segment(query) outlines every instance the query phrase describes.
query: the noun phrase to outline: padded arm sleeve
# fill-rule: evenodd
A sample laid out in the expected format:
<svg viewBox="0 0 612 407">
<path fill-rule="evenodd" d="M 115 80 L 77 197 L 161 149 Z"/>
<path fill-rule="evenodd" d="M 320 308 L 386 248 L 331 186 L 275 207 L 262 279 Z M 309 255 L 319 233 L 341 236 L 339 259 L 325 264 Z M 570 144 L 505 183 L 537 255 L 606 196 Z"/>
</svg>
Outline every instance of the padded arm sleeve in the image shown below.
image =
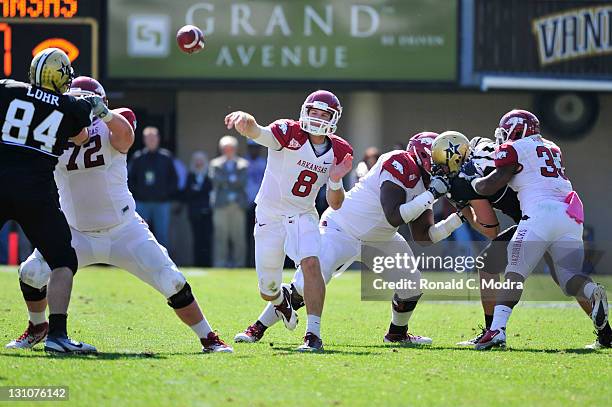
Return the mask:
<svg viewBox="0 0 612 407">
<path fill-rule="evenodd" d="M 400 214 L 405 223 L 409 223 L 419 217 L 423 212 L 431 207 L 435 200 L 433 194 L 429 191 L 425 191 L 417 196 L 409 202 L 402 204 L 399 208 Z"/>
<path fill-rule="evenodd" d="M 259 126 L 260 133 L 258 137 L 251 139 L 261 145 L 270 148 L 274 150 L 280 150 L 281 146 L 279 142 L 274 135 L 269 127 L 265 127 Z"/>
<path fill-rule="evenodd" d="M 434 244 L 438 242 L 447 238 L 451 233 L 462 225 L 462 220 L 457 213 L 453 213 L 445 219 L 439 222 L 432 226 L 428 230 L 428 234 L 431 240 Z"/>
</svg>

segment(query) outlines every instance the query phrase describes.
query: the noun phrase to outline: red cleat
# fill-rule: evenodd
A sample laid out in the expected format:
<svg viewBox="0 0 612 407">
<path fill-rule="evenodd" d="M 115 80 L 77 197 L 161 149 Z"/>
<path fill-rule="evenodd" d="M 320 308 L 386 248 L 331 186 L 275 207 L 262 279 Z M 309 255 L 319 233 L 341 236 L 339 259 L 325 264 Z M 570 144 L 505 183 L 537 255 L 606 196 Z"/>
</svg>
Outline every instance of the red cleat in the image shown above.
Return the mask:
<svg viewBox="0 0 612 407">
<path fill-rule="evenodd" d="M 233 349 L 224 342 L 218 336 L 215 332 L 210 332 L 206 338 L 202 338 L 200 339 L 202 346 L 202 351 L 205 353 L 220 352 L 233 353 Z"/>
<path fill-rule="evenodd" d="M 488 329 L 482 338 L 476 343 L 475 348 L 477 350 L 486 350 L 495 347 L 502 347 L 502 348 L 506 346 L 506 335 L 505 328 L 499 328 L 501 329 L 495 330 Z"/>
<path fill-rule="evenodd" d="M 235 335 L 234 340 L 237 343 L 241 342 L 248 343 L 254 343 L 259 341 L 263 336 L 265 332 L 265 328 L 261 324 L 260 326 L 257 322 L 250 326 L 243 332 L 239 333 Z"/>
<path fill-rule="evenodd" d="M 47 336 L 49 326 L 48 321 L 37 325 L 33 325 L 31 321 L 29 321 L 28 326 L 24 333 L 18 338 L 8 343 L 5 347 L 12 349 L 31 349 L 37 344 L 45 340 Z"/>
</svg>

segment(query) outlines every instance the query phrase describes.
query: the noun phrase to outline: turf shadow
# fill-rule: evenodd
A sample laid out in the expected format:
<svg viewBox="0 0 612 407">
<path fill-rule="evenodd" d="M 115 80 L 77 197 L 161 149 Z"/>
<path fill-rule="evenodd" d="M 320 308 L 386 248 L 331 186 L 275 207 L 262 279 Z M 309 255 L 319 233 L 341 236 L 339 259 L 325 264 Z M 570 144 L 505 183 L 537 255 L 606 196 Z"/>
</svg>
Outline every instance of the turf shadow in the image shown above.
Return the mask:
<svg viewBox="0 0 612 407">
<path fill-rule="evenodd" d="M 0 353 L 0 357 L 26 358 L 38 358 L 47 359 L 51 358 L 58 359 L 69 359 L 90 360 L 94 361 L 105 360 L 136 359 L 165 359 L 167 358 L 166 354 L 160 354 L 144 352 L 136 352 L 132 353 L 128 352 L 102 352 L 95 354 L 84 355 L 74 354 L 49 354 L 42 351 L 28 351 L 30 352 Z"/>
<path fill-rule="evenodd" d="M 351 345 L 336 344 L 328 346 L 333 346 L 368 349 L 388 350 L 409 349 L 427 351 L 475 351 L 473 348 L 456 346 L 428 346 L 405 344 L 406 345 L 394 344 L 358 345 L 351 344 Z M 537 353 L 560 354 L 586 354 L 597 353 L 606 349 L 598 350 L 579 348 L 553 349 L 525 348 L 516 348 L 509 347 L 502 349 L 497 348 L 490 350 L 494 352 L 522 352 Z M 324 353 L 350 354 L 353 355 L 370 355 L 376 352 L 356 351 L 345 351 L 326 348 Z M 294 348 L 281 346 L 277 348 L 275 345 L 274 349 L 286 351 L 293 351 L 289 353 L 297 353 Z"/>
<path fill-rule="evenodd" d="M 375 353 L 374 352 L 364 351 L 348 351 L 337 349 L 331 349 L 326 347 L 324 351 L 320 353 L 316 352 L 311 353 L 318 354 L 324 354 L 342 355 L 363 356 L 369 356 Z M 296 355 L 309 354 L 309 352 L 301 352 L 297 351 L 297 347 L 295 345 L 291 346 L 273 346 L 274 355 Z"/>
</svg>

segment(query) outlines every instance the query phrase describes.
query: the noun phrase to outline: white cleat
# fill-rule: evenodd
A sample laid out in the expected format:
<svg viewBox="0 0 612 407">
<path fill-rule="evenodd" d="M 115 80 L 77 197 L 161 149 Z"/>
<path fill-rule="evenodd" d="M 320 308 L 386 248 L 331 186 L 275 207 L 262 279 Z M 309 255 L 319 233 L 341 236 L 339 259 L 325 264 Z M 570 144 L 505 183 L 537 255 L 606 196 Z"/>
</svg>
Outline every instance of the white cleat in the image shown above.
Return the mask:
<svg viewBox="0 0 612 407">
<path fill-rule="evenodd" d="M 456 346 L 465 347 L 469 347 L 473 348 L 480 340 L 485 334 L 487 330 L 483 328 L 482 327 L 482 331 L 475 337 L 471 339 L 463 341 L 456 343 Z"/>
<path fill-rule="evenodd" d="M 608 320 L 608 315 L 609 309 L 607 299 L 607 295 L 604 287 L 598 284 L 597 283 L 597 288 L 593 291 L 590 301 L 591 299 L 592 310 L 591 317 L 595 327 L 598 331 L 604 328 Z"/>
<path fill-rule="evenodd" d="M 281 295 L 283 296 L 283 300 L 281 304 L 274 306 L 276 315 L 282 320 L 286 328 L 290 330 L 294 330 L 298 324 L 298 314 L 293 308 L 290 301 L 290 294 L 289 290 L 285 285 L 281 289 Z"/>
<path fill-rule="evenodd" d="M 46 352 L 62 354 L 93 354 L 97 353 L 97 349 L 93 346 L 83 342 L 78 342 L 74 341 L 66 336 L 60 337 L 55 337 L 47 336 L 44 349 Z"/>
<path fill-rule="evenodd" d="M 33 325 L 32 322 L 28 322 L 28 327 L 22 335 L 18 338 L 14 340 L 5 345 L 6 348 L 11 349 L 31 349 L 37 344 L 45 340 L 47 336 L 48 330 L 48 321 L 37 325 Z"/>
<path fill-rule="evenodd" d="M 233 348 L 229 346 L 223 341 L 219 338 L 217 334 L 211 331 L 206 338 L 201 339 L 202 346 L 203 344 L 202 351 L 205 353 L 214 353 L 218 352 L 223 353 L 233 353 Z"/>
<path fill-rule="evenodd" d="M 263 336 L 266 328 L 262 328 L 256 323 L 247 328 L 244 332 L 241 332 L 235 335 L 234 342 L 239 343 L 254 343 L 259 341 Z"/>
<path fill-rule="evenodd" d="M 431 345 L 433 342 L 432 338 L 415 335 L 409 333 L 401 334 L 395 334 L 387 333 L 384 338 L 384 343 L 392 343 L 420 345 Z"/>
<path fill-rule="evenodd" d="M 586 349 L 596 350 L 606 348 L 598 341 L 600 340 L 596 340 L 591 344 L 589 344 L 585 346 L 585 350 Z"/>
</svg>

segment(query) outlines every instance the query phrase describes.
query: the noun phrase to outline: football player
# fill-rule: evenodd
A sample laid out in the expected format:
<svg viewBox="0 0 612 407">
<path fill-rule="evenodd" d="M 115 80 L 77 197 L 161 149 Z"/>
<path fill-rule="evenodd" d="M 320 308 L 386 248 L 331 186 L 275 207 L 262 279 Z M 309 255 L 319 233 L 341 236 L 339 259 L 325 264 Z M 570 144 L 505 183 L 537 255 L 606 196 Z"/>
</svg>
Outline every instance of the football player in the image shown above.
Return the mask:
<svg viewBox="0 0 612 407">
<path fill-rule="evenodd" d="M 474 215 L 473 227 L 492 240 L 479 255 L 484 259 L 484 267 L 478 270 L 480 281 L 499 281 L 499 274 L 507 267 L 507 245 L 517 228 L 516 224 L 500 232 L 499 222 L 494 208 L 508 216 L 516 223 L 520 222 L 522 215 L 516 192 L 506 185 L 493 195 L 487 196 L 478 195 L 473 189 L 469 180 L 490 174 L 495 168 L 494 160 L 496 145 L 493 140 L 482 137 L 476 137 L 469 141 L 471 154 L 468 160 L 462 164 L 459 172 L 449 171 L 450 187 L 449 193 L 451 201 L 458 205 L 464 205 L 467 201 L 472 208 Z M 475 338 L 456 343 L 457 345 L 473 347 L 490 327 L 493 318 L 496 290 L 480 284 L 480 288 L 482 305 L 484 313 L 485 325 Z M 598 332 L 598 341 L 587 347 L 600 346 L 609 347 L 612 339 L 612 332 L 608 322 L 605 328 Z M 445 157 L 434 148 L 432 155 L 434 165 L 444 165 Z M 544 259 L 549 267 L 554 281 L 559 284 L 550 254 L 546 253 Z M 591 306 L 588 300 L 581 298 L 577 298 L 579 304 L 587 314 L 591 315 Z"/>
<path fill-rule="evenodd" d="M 307 310 L 307 326 L 303 344 L 297 349 L 301 351 L 323 351 L 320 329 L 320 325 L 325 293 L 325 284 L 322 277 L 319 259 L 321 240 L 318 227 L 318 215 L 315 208 L 315 198 L 320 188 L 327 183 L 327 202 L 333 209 L 340 209 L 345 198 L 342 178 L 352 170 L 352 147 L 343 139 L 334 134 L 342 112 L 342 107 L 337 97 L 329 91 L 319 90 L 310 94 L 302 105 L 299 120 L 278 120 L 265 127 L 258 124 L 253 116 L 240 110 L 226 115 L 225 122 L 228 129 L 235 128 L 241 134 L 268 148 L 267 164 L 262 183 L 256 198 L 255 251 L 255 260 L 261 297 L 271 304 L 288 329 L 295 329 L 297 322 L 297 314 L 291 305 L 289 289 L 282 287 L 282 273 L 285 254 L 303 269 L 304 277 L 304 298 Z"/>
<path fill-rule="evenodd" d="M 77 146 L 87 141 L 92 107 L 88 102 L 63 94 L 69 87 L 74 75 L 70 60 L 64 52 L 56 48 L 46 48 L 35 55 L 29 69 L 29 84 L 6 79 L 0 81 L 0 116 L 2 120 L 2 134 L 0 138 L 0 178 L 2 194 L 0 201 L 0 228 L 9 219 L 17 220 L 32 244 L 48 259 L 50 279 L 48 289 L 50 315 L 49 320 L 48 349 L 63 348 L 85 352 L 95 351 L 95 346 L 73 341 L 67 337 L 67 313 L 74 275 L 78 269 L 77 257 L 71 245 L 70 229 L 57 202 L 53 173 L 53 169 L 69 140 Z M 25 297 L 34 298 L 38 291 L 22 284 L 21 289 Z"/>
<path fill-rule="evenodd" d="M 89 128 L 90 141 L 82 146 L 72 144 L 60 157 L 54 173 L 59 192 L 61 208 L 66 215 L 80 268 L 97 263 L 109 264 L 124 269 L 150 285 L 162 294 L 180 319 L 193 330 L 200 340 L 203 352 L 232 352 L 232 348 L 226 345 L 213 331 L 203 314 L 185 278 L 170 258 L 166 249 L 158 243 L 146 224 L 135 211 L 135 203 L 127 185 L 126 154 L 133 143 L 136 117 L 129 108 L 108 109 L 105 90 L 97 80 L 87 77 L 78 77 L 72 83 L 69 94 L 87 99 L 93 107 L 93 112 L 97 117 Z M 30 348 L 43 339 L 47 333 L 47 324 L 45 319 L 46 291 L 50 270 L 46 254 L 36 249 L 19 269 L 20 284 L 24 290 L 24 295 L 30 316 L 28 327 L 22 336 L 5 346 L 9 348 Z M 47 340 L 45 348 L 59 352 L 70 352 L 75 347 Z"/>
<path fill-rule="evenodd" d="M 325 282 L 329 283 L 332 277 L 344 271 L 355 261 L 360 261 L 362 245 L 372 245 L 391 257 L 400 252 L 412 256 L 412 250 L 406 241 L 398 232 L 398 227 L 406 222 L 410 225 L 414 241 L 437 243 L 447 237 L 462 224 L 463 216 L 459 213 L 453 213 L 447 219 L 434 224 L 431 206 L 435 200 L 446 192 L 447 185 L 438 177 L 430 178 L 431 162 L 431 146 L 437 133 L 425 132 L 411 137 L 407 151 L 397 150 L 383 154 L 369 171 L 347 194 L 343 205 L 340 209 L 328 208 L 322 217 L 320 227 L 322 239 L 321 266 Z M 408 322 L 422 294 L 417 282 L 416 289 L 396 290 L 393 298 L 391 321 L 388 331 L 384 337 L 384 342 L 425 345 L 433 342 L 428 338 L 408 333 Z M 236 342 L 256 342 L 262 338 L 266 329 L 278 321 L 273 309 L 268 305 L 255 323 L 234 338 Z M 291 284 L 286 286 L 290 291 L 294 309 L 303 306 L 304 278 L 302 270 L 298 269 Z M 406 204 L 422 194 L 431 196 L 431 201 L 426 208 L 419 213 L 411 213 L 405 210 Z M 421 278 L 418 269 L 411 274 L 409 270 L 396 270 L 403 273 L 403 277 L 415 282 Z"/>
<path fill-rule="evenodd" d="M 557 145 L 541 136 L 539 119 L 526 110 L 512 110 L 503 116 L 496 131 L 496 138 L 499 146 L 495 154 L 495 170 L 485 177 L 476 177 L 470 181 L 476 193 L 486 196 L 495 194 L 507 185 L 517 192 L 521 208 L 522 216 L 508 246 L 505 278 L 511 288 L 501 290 L 497 297 L 491 326 L 475 345 L 475 349 L 482 350 L 506 345 L 506 326 L 513 309 L 520 299 L 524 281 L 547 251 L 551 256 L 559 285 L 566 294 L 588 300 L 591 305 L 591 318 L 599 336 L 606 329 L 608 318 L 608 307 L 606 291 L 601 285 L 594 283 L 590 277 L 581 273 L 584 254 L 582 238 L 584 215 L 582 203 L 565 173 L 561 150 Z"/>
</svg>

